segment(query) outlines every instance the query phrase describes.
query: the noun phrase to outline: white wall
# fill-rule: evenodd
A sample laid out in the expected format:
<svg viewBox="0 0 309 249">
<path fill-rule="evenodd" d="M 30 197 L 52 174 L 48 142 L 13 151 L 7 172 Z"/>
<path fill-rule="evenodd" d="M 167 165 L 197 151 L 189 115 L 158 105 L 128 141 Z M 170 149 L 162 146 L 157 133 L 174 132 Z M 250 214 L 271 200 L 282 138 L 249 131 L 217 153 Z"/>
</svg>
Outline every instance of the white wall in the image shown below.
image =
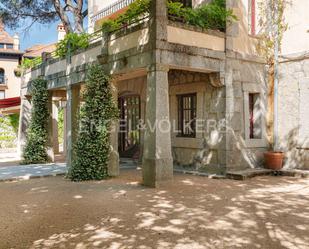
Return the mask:
<svg viewBox="0 0 309 249">
<path fill-rule="evenodd" d="M 286 55 L 298 53 L 306 51 L 309 51 L 309 33 L 307 32 L 309 29 L 309 0 L 292 0 L 286 9 L 285 17 L 289 27 L 288 28 L 284 35 L 282 43 L 282 55 Z"/>
</svg>

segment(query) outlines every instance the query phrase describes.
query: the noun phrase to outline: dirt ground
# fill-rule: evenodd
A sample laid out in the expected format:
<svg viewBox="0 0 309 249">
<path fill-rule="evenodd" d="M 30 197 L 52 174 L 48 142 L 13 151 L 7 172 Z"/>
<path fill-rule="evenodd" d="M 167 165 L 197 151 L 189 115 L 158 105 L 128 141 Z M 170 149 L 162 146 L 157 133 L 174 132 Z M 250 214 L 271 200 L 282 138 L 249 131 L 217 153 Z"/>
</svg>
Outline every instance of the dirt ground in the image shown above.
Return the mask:
<svg viewBox="0 0 309 249">
<path fill-rule="evenodd" d="M 138 184 L 141 179 L 140 172 L 133 170 L 122 171 L 119 178 L 98 182 L 73 183 L 60 177 L 43 178 L 26 181 L 0 183 L 0 248 L 104 248 L 116 249 L 125 248 L 173 248 L 182 249 L 219 248 L 263 248 L 267 249 L 278 248 L 309 248 L 309 179 L 302 179 L 283 177 L 260 177 L 245 181 L 222 180 L 208 179 L 203 177 L 186 175 L 175 175 L 174 182 L 156 189 L 146 188 Z"/>
</svg>

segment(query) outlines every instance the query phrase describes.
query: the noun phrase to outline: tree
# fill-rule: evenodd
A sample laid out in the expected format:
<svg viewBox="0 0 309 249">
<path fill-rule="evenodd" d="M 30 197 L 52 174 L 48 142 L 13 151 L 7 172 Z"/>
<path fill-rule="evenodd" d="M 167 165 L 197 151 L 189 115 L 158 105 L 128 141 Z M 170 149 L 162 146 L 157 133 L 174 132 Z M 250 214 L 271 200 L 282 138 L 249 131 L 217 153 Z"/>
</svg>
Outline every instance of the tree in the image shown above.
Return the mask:
<svg viewBox="0 0 309 249">
<path fill-rule="evenodd" d="M 31 21 L 27 28 L 29 28 L 35 23 L 48 24 L 48 23 L 56 21 L 60 19 L 64 26 L 66 33 L 76 32 L 77 33 L 81 33 L 84 31 L 83 24 L 83 18 L 87 15 L 87 11 L 82 11 L 87 4 L 87 0 L 3 0 L 0 4 L 0 17 L 4 23 L 4 24 L 13 29 L 18 27 L 21 25 L 22 21 L 29 20 Z"/>
<path fill-rule="evenodd" d="M 288 26 L 284 17 L 284 13 L 286 8 L 290 1 L 286 0 L 267 0 L 259 2 L 259 26 L 260 30 L 259 34 L 260 38 L 257 47 L 258 50 L 265 59 L 267 64 L 269 68 L 268 81 L 268 102 L 267 125 L 267 130 L 268 138 L 273 148 L 274 138 L 274 92 L 275 78 L 278 73 L 278 69 L 276 57 L 281 51 L 281 45 L 283 37 L 284 32 L 287 30 Z"/>
</svg>

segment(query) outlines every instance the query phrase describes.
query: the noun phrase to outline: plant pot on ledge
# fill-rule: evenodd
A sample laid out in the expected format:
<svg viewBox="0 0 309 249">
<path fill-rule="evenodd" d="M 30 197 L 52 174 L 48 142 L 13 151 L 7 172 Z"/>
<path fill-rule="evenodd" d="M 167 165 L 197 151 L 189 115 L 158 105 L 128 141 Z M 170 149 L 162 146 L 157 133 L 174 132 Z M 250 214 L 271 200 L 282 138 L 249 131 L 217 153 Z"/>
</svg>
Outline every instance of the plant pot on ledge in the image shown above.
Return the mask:
<svg viewBox="0 0 309 249">
<path fill-rule="evenodd" d="M 266 168 L 273 170 L 281 170 L 283 166 L 284 153 L 283 152 L 273 151 L 269 151 L 264 153 L 265 164 Z"/>
</svg>

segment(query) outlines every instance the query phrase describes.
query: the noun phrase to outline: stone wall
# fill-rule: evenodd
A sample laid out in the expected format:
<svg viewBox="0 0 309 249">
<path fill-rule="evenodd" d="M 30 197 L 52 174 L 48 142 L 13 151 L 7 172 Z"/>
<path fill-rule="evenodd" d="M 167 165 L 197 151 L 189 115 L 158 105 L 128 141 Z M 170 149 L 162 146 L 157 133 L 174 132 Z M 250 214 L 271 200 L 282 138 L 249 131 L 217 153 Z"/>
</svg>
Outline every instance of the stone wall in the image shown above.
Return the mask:
<svg viewBox="0 0 309 249">
<path fill-rule="evenodd" d="M 241 170 L 249 168 L 263 167 L 263 153 L 268 147 L 266 128 L 267 93 L 265 65 L 257 60 L 242 58 L 236 54 L 230 53 L 226 63 L 225 79 L 226 87 L 226 120 L 227 124 L 226 143 L 226 160 L 227 170 Z M 260 112 L 262 116 L 261 127 L 262 134 L 261 139 L 250 139 L 249 134 L 249 109 L 248 94 L 250 93 L 258 93 L 260 96 Z"/>
<path fill-rule="evenodd" d="M 219 131 L 221 125 L 224 120 L 225 114 L 225 103 L 224 99 L 225 91 L 224 87 L 218 88 L 211 86 L 209 78 L 209 74 L 175 70 L 169 71 L 170 111 L 171 109 L 170 117 L 173 124 L 177 124 L 177 94 L 196 93 L 197 95 L 197 123 L 197 132 L 195 138 L 190 138 L 178 137 L 176 132 L 172 132 L 172 145 L 174 162 L 183 166 L 192 166 L 194 169 L 206 171 L 212 173 L 224 173 L 225 169 L 225 156 L 224 149 L 225 143 L 223 135 Z"/>
<path fill-rule="evenodd" d="M 285 168 L 296 168 L 309 169 L 309 93 L 309 58 L 305 59 L 283 62 L 280 64 L 279 73 L 279 85 L 278 95 L 279 106 L 278 115 L 280 147 L 286 152 Z"/>
</svg>

